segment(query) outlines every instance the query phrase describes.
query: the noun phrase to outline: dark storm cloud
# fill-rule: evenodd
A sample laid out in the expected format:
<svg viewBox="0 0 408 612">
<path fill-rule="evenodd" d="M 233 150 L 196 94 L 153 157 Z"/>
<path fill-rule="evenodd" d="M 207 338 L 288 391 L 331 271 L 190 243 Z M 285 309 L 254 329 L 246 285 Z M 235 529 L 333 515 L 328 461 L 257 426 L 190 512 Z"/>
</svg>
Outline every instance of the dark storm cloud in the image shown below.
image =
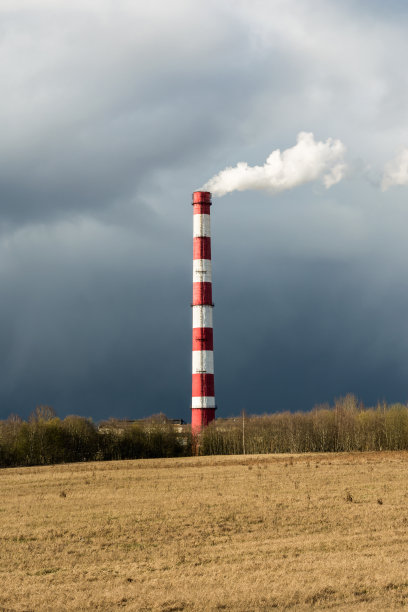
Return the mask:
<svg viewBox="0 0 408 612">
<path fill-rule="evenodd" d="M 213 200 L 216 393 L 221 414 L 303 408 L 352 390 L 365 400 L 406 399 L 404 356 L 407 352 L 405 271 L 407 210 L 404 192 L 393 187 L 383 194 L 378 188 L 383 166 L 408 139 L 407 80 L 401 58 L 407 54 L 403 10 L 382 19 L 382 7 L 322 2 L 312 3 L 300 0 L 241 2 L 149 2 L 73 1 L 62 6 L 46 0 L 13 0 L 0 6 L 1 83 L 0 198 L 0 417 L 16 411 L 25 416 L 39 403 L 52 403 L 59 414 L 76 413 L 97 417 L 145 415 L 160 411 L 187 418 L 190 398 L 191 191 L 225 167 L 244 159 L 251 165 L 262 164 L 271 150 L 293 146 L 298 131 L 312 131 L 319 141 L 337 137 L 349 148 L 349 179 L 327 191 L 314 184 L 272 198 L 250 192 Z M 364 175 L 379 176 L 369 184 Z"/>
<path fill-rule="evenodd" d="M 251 91 L 260 77 L 242 66 L 245 43 L 242 47 L 242 26 L 227 28 L 226 18 L 214 8 L 205 10 L 177 1 L 170 10 L 159 2 L 153 2 L 151 8 L 123 6 L 117 9 L 105 2 L 98 11 L 91 3 L 81 8 L 5 12 L 3 24 L 5 59 L 9 61 L 3 68 L 3 80 L 10 83 L 9 94 L 0 106 L 3 123 L 0 178 L 4 218 L 22 222 L 25 216 L 28 221 L 109 207 L 116 199 L 133 197 L 155 182 L 157 173 L 200 157 L 210 142 L 222 139 L 229 126 L 223 124 L 226 113 L 233 111 L 236 121 L 244 115 L 248 96 L 242 97 L 242 86 Z M 193 22 L 196 18 L 200 25 L 200 36 L 194 36 Z M 201 34 L 201 28 L 207 28 L 206 36 Z"/>
<path fill-rule="evenodd" d="M 222 331 L 217 343 L 218 403 L 227 414 L 236 414 L 242 409 L 258 413 L 279 410 L 305 410 L 351 391 L 359 395 L 365 402 L 374 404 L 383 398 L 393 401 L 407 401 L 406 374 L 401 365 L 406 344 L 394 322 L 397 315 L 401 321 L 402 305 L 408 306 L 408 291 L 398 295 L 399 306 L 395 301 L 396 295 L 382 300 L 374 295 L 371 303 L 367 299 L 367 287 L 361 284 L 351 264 L 313 261 L 301 264 L 292 260 L 274 261 L 274 272 L 262 265 L 261 270 L 270 279 L 266 284 L 248 283 L 247 291 L 233 294 L 235 304 L 226 318 L 218 313 L 217 324 Z M 235 346 L 238 335 L 241 351 L 231 351 L 231 346 Z"/>
<path fill-rule="evenodd" d="M 13 245 L 12 270 L 3 271 L 2 280 L 5 297 L 0 308 L 3 345 L 1 365 L 3 374 L 0 390 L 3 396 L 13 397 L 13 405 L 3 408 L 27 413 L 27 396 L 37 402 L 50 403 L 64 412 L 78 412 L 101 417 L 114 414 L 130 416 L 139 410 L 148 415 L 153 404 L 165 394 L 166 385 L 177 367 L 174 361 L 166 356 L 174 341 L 174 330 L 180 330 L 176 343 L 188 336 L 187 319 L 181 323 L 180 319 L 189 317 L 189 285 L 185 271 L 185 286 L 180 285 L 180 266 L 164 259 L 159 266 L 152 251 L 164 243 L 150 235 L 148 247 L 133 231 L 126 234 L 121 228 L 107 230 L 97 223 L 86 222 L 75 225 L 64 224 L 56 230 L 52 239 L 48 230 L 32 232 L 24 230 L 14 239 L 20 246 Z M 179 304 L 170 326 L 163 317 L 163 312 L 169 311 L 169 302 Z M 158 360 L 163 361 L 164 376 L 155 377 Z M 185 342 L 187 362 L 189 344 Z M 3 248 L 3 263 L 8 252 Z M 175 384 L 172 389 L 177 397 Z M 48 250 L 42 246 L 48 242 Z M 171 243 L 165 243 L 170 251 Z"/>
</svg>

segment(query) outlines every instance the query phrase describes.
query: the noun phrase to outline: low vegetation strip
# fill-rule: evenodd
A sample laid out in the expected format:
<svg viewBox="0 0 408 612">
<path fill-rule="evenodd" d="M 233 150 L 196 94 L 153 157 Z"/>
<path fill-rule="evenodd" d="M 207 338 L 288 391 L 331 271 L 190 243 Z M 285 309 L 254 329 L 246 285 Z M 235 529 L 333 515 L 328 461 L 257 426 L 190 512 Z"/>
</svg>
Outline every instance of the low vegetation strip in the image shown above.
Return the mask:
<svg viewBox="0 0 408 612">
<path fill-rule="evenodd" d="M 77 416 L 69 416 L 61 421 L 50 407 L 38 407 L 27 422 L 14 415 L 5 421 L 0 421 L 0 467 L 26 466 L 86 461 L 192 456 L 198 453 L 204 455 L 278 453 L 371 451 L 392 450 L 408 450 L 408 409 L 406 405 L 381 403 L 374 407 L 364 407 L 352 394 L 336 401 L 333 407 L 327 405 L 317 406 L 311 412 L 283 413 L 249 417 L 244 414 L 234 418 L 216 420 L 202 432 L 198 445 L 193 443 L 190 426 L 178 421 L 169 420 L 163 415 L 158 415 L 139 421 L 122 421 L 113 419 L 96 425 L 90 420 Z"/>
<path fill-rule="evenodd" d="M 141 422 L 120 421 L 112 419 L 97 426 L 92 420 L 77 416 L 68 416 L 62 420 L 57 417 L 52 409 L 42 406 L 36 409 L 27 422 L 13 415 L 7 421 L 0 421 L 0 467 L 10 467 L 65 463 L 73 462 L 114 460 L 140 458 L 175 457 L 191 454 L 191 437 L 188 431 L 181 433 L 175 428 L 172 422 L 162 415 L 154 416 Z"/>
<path fill-rule="evenodd" d="M 131 610 L 159 612 L 204 610 L 265 611 L 274 610 L 390 610 L 408 607 L 407 555 L 408 533 L 408 452 L 322 454 L 227 456 L 102 462 L 10 469 L 1 472 L 0 529 L 0 609 L 45 611 L 50 610 Z"/>
</svg>

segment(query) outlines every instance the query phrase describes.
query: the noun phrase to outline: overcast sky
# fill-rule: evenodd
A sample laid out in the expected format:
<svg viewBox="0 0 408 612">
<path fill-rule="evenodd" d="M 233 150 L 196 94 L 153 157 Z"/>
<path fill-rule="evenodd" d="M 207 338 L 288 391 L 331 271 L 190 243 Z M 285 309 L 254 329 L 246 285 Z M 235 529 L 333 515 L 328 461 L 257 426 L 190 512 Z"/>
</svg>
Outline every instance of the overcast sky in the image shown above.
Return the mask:
<svg viewBox="0 0 408 612">
<path fill-rule="evenodd" d="M 229 165 L 262 166 L 272 151 L 295 147 L 299 132 L 313 133 L 316 142 L 338 139 L 345 148 L 342 179 L 328 188 L 317 178 L 278 191 L 250 189 L 212 198 L 215 383 L 218 416 L 281 410 L 304 410 L 352 391 L 365 403 L 408 400 L 408 127 L 408 6 L 404 0 L 250 0 L 184 0 L 139 2 L 128 0 L 0 0 L 0 419 L 15 411 L 25 418 L 37 404 L 51 404 L 60 416 L 73 413 L 100 419 L 112 416 L 135 418 L 159 412 L 189 420 L 191 373 L 192 192 Z"/>
</svg>

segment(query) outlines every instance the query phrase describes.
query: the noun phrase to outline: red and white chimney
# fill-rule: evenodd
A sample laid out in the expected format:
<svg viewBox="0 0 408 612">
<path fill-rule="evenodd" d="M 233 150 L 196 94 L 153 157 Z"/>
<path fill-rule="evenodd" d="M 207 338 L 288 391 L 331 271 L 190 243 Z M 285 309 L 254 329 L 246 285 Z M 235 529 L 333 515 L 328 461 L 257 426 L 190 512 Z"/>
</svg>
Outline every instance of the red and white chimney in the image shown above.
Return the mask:
<svg viewBox="0 0 408 612">
<path fill-rule="evenodd" d="M 193 193 L 194 220 L 193 229 L 193 300 L 192 305 L 193 317 L 192 350 L 192 430 L 193 434 L 198 434 L 202 428 L 215 419 L 214 373 L 213 347 L 212 286 L 211 247 L 210 215 L 211 192 L 198 191 Z"/>
</svg>

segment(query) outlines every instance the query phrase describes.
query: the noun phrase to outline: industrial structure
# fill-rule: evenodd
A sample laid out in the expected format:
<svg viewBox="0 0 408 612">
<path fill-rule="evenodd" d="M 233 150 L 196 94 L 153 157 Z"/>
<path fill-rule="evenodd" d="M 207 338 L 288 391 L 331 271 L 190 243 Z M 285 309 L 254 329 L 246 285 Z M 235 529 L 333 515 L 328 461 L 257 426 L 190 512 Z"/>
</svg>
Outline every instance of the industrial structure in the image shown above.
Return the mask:
<svg viewBox="0 0 408 612">
<path fill-rule="evenodd" d="M 204 426 L 208 425 L 215 417 L 214 372 L 213 347 L 213 315 L 212 288 L 211 243 L 210 217 L 211 192 L 197 191 L 193 193 L 193 279 L 193 296 L 192 309 L 193 313 L 192 356 L 192 434 L 198 434 Z"/>
</svg>

